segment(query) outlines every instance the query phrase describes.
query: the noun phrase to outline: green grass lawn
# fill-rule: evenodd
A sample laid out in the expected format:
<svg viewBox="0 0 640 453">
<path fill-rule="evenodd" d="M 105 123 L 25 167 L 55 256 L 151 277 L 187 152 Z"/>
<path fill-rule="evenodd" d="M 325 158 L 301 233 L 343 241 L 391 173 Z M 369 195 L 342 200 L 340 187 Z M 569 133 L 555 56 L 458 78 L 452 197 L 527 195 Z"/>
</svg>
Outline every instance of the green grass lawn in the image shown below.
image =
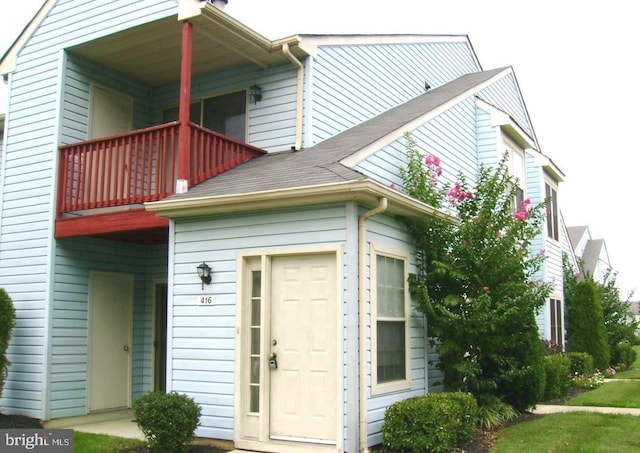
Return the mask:
<svg viewBox="0 0 640 453">
<path fill-rule="evenodd" d="M 118 453 L 134 447 L 138 447 L 146 445 L 145 442 L 135 439 L 129 439 L 99 434 L 86 433 L 75 431 L 74 434 L 74 453 Z"/>
<path fill-rule="evenodd" d="M 567 402 L 568 405 L 575 406 L 605 406 L 627 408 L 640 408 L 640 381 L 632 380 L 627 381 L 619 381 L 607 382 L 595 389 L 581 394 Z"/>
<path fill-rule="evenodd" d="M 594 453 L 598 452 L 617 453 L 625 453 L 640 451 L 640 420 L 637 416 L 629 415 L 610 415 L 590 413 L 567 413 L 565 414 L 552 414 L 530 421 L 516 424 L 507 428 L 500 433 L 491 453 Z"/>
</svg>

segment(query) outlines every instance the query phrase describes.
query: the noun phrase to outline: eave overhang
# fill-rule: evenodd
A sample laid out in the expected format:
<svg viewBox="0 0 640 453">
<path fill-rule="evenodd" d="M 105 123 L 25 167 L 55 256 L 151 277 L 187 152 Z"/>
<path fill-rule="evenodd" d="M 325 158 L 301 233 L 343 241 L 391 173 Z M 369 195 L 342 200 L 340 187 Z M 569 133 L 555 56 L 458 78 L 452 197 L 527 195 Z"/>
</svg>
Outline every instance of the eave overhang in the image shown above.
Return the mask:
<svg viewBox="0 0 640 453">
<path fill-rule="evenodd" d="M 368 179 L 329 184 L 299 187 L 239 194 L 192 198 L 177 198 L 145 203 L 145 208 L 159 216 L 174 219 L 256 211 L 283 208 L 289 208 L 330 203 L 354 201 L 366 207 L 376 207 L 381 198 L 387 198 L 389 204 L 386 213 L 416 220 L 437 216 L 454 221 L 454 216 L 430 206 L 396 190 Z"/>
<path fill-rule="evenodd" d="M 67 47 L 66 51 L 121 74 L 150 87 L 156 87 L 180 81 L 182 26 L 184 19 L 193 23 L 192 77 L 197 77 L 201 75 L 245 65 L 256 65 L 264 68 L 281 64 L 288 64 L 289 60 L 282 50 L 284 45 L 302 62 L 309 54 L 299 46 L 300 40 L 299 36 L 291 36 L 273 41 L 259 34 L 220 9 L 207 2 L 196 2 L 192 0 L 179 2 L 196 5 L 195 10 L 188 15 L 182 14 L 181 6 L 176 9 L 177 14 L 129 28 L 89 41 Z M 15 65 L 15 55 L 33 32 L 39 23 L 38 18 L 47 13 L 49 9 L 43 8 L 30 26 L 22 34 L 0 63 L 2 73 L 12 72 Z M 54 2 L 49 1 L 45 4 L 50 9 Z"/>
<path fill-rule="evenodd" d="M 490 114 L 492 126 L 501 128 L 505 133 L 528 153 L 534 157 L 536 165 L 544 168 L 545 172 L 556 181 L 560 182 L 564 181 L 565 175 L 555 163 L 547 156 L 537 149 L 537 145 L 534 139 L 528 134 L 506 113 L 480 99 L 476 99 L 476 106 Z"/>
</svg>

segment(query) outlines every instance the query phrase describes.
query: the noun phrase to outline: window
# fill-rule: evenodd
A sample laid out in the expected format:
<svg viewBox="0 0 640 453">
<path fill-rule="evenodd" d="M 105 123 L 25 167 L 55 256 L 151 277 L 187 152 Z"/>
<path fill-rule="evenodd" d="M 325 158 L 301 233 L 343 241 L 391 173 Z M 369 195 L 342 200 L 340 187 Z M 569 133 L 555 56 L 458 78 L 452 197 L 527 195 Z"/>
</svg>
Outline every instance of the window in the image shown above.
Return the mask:
<svg viewBox="0 0 640 453">
<path fill-rule="evenodd" d="M 214 97 L 204 99 L 196 102 L 192 102 L 190 106 L 190 118 L 192 122 L 203 126 L 209 129 L 242 141 L 246 141 L 246 90 L 236 92 Z M 174 107 L 165 110 L 163 113 L 163 121 L 166 122 L 178 120 L 179 107 Z"/>
<path fill-rule="evenodd" d="M 562 324 L 562 304 L 561 300 L 552 298 L 550 300 L 550 319 L 551 341 L 562 346 L 564 338 Z"/>
<path fill-rule="evenodd" d="M 510 174 L 516 180 L 516 192 L 514 202 L 514 210 L 518 210 L 525 198 L 526 179 L 525 166 L 524 151 L 511 140 L 505 136 L 503 139 L 505 143 L 505 150 L 508 156 L 507 164 Z"/>
<path fill-rule="evenodd" d="M 249 353 L 250 367 L 249 392 L 249 412 L 258 414 L 260 406 L 260 375 L 261 353 L 260 343 L 261 335 L 261 307 L 262 303 L 261 290 L 261 271 L 254 269 L 251 273 L 250 322 L 249 328 L 250 334 L 250 349 Z"/>
<path fill-rule="evenodd" d="M 545 183 L 545 197 L 549 204 L 547 208 L 547 214 L 546 218 L 547 228 L 548 237 L 553 239 L 557 241 L 559 239 L 558 226 L 558 218 L 557 195 L 557 190 L 548 183 Z"/>
<path fill-rule="evenodd" d="M 409 324 L 408 319 L 409 303 L 407 282 L 408 272 L 407 266 L 408 258 L 406 254 L 374 250 L 372 257 L 372 274 L 373 302 L 372 306 L 374 321 L 372 361 L 372 368 L 374 376 L 374 392 L 395 391 L 409 387 L 409 345 L 408 336 Z"/>
</svg>

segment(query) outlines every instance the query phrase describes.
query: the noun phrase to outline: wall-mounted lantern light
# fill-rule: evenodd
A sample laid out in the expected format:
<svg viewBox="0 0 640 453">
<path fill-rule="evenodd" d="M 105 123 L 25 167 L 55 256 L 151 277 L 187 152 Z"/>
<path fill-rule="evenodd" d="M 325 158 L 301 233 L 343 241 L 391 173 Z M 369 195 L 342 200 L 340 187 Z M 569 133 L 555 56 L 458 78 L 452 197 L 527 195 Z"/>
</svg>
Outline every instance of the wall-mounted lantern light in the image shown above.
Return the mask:
<svg viewBox="0 0 640 453">
<path fill-rule="evenodd" d="M 256 84 L 254 84 L 250 86 L 250 97 L 251 101 L 255 104 L 262 99 L 262 91 L 261 87 Z"/>
<path fill-rule="evenodd" d="M 197 271 L 200 278 L 202 282 L 202 289 L 204 289 L 204 285 L 206 284 L 210 284 L 212 279 L 211 274 L 211 269 L 204 261 L 203 263 L 197 266 Z"/>
</svg>

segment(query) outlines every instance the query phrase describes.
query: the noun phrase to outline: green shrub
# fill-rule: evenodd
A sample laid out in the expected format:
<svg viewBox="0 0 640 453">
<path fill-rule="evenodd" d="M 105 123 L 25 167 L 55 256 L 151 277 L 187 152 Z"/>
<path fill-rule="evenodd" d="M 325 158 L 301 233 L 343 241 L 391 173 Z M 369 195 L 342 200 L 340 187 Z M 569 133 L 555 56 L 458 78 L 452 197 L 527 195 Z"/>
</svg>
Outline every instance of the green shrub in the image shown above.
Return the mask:
<svg viewBox="0 0 640 453">
<path fill-rule="evenodd" d="M 421 396 L 397 402 L 386 409 L 382 430 L 383 436 L 383 442 L 386 448 L 402 451 L 411 451 L 448 452 L 454 448 L 466 445 L 471 441 L 476 425 L 478 414 L 477 402 L 474 396 L 469 393 L 456 392 L 431 393 Z"/>
<path fill-rule="evenodd" d="M 512 419 L 516 418 L 520 414 L 513 407 L 493 395 L 482 395 L 477 398 L 478 406 L 478 427 L 484 430 L 492 430 L 503 426 Z"/>
<path fill-rule="evenodd" d="M 2 395 L 2 391 L 7 370 L 10 363 L 6 355 L 13 328 L 15 324 L 15 309 L 12 300 L 6 291 L 2 288 L 0 288 L 0 396 Z"/>
<path fill-rule="evenodd" d="M 569 350 L 573 352 L 587 352 L 593 357 L 595 367 L 602 370 L 609 366 L 610 352 L 601 299 L 597 286 L 593 281 L 586 280 L 576 283 L 569 307 Z"/>
<path fill-rule="evenodd" d="M 134 402 L 132 407 L 136 422 L 142 431 L 150 447 L 159 449 L 164 452 L 182 452 L 187 451 L 187 446 L 194 438 L 194 432 L 199 423 L 201 412 L 200 406 L 191 398 L 183 394 L 176 393 L 150 392 Z"/>
<path fill-rule="evenodd" d="M 546 381 L 544 396 L 544 401 L 562 397 L 567 394 L 571 385 L 571 361 L 565 354 L 554 354 L 546 357 L 545 366 Z"/>
<path fill-rule="evenodd" d="M 570 372 L 572 376 L 577 375 L 587 375 L 592 374 L 595 370 L 592 357 L 590 354 L 582 352 L 571 352 L 566 355 L 570 361 Z"/>
<path fill-rule="evenodd" d="M 636 360 L 637 354 L 635 350 L 631 344 L 627 342 L 623 342 L 617 344 L 615 348 L 615 352 L 612 352 L 612 361 L 615 365 L 623 364 L 629 367 Z"/>
</svg>

